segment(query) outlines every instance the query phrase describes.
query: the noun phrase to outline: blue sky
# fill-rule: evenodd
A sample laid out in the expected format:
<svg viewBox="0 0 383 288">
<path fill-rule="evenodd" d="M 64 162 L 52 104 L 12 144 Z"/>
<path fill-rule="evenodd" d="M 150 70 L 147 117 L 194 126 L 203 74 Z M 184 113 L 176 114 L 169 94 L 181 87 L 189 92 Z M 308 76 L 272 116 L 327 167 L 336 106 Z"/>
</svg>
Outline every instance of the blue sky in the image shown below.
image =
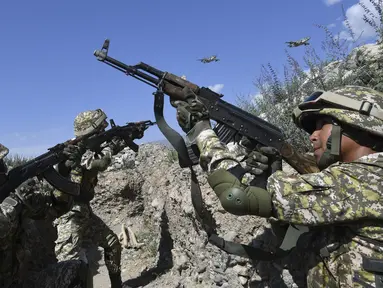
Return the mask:
<svg viewBox="0 0 383 288">
<path fill-rule="evenodd" d="M 285 61 L 284 42 L 312 36 L 311 44 L 318 48 L 324 32 L 312 25 L 316 23 L 326 25 L 339 32 L 343 30 L 341 2 L 354 17 L 356 0 L 333 0 L 257 1 L 253 0 L 233 1 L 151 1 L 147 0 L 133 1 L 69 1 L 4 1 L 0 13 L 1 46 L 0 92 L 3 120 L 0 131 L 0 142 L 10 148 L 11 153 L 21 153 L 28 156 L 41 154 L 49 147 L 73 137 L 73 120 L 79 112 L 90 109 L 101 108 L 119 125 L 127 122 L 154 119 L 152 88 L 97 61 L 92 52 L 100 48 L 105 38 L 111 38 L 109 55 L 128 64 L 135 64 L 142 61 L 161 69 L 180 75 L 186 75 L 187 79 L 201 86 L 212 86 L 221 88 L 225 100 L 235 104 L 238 95 L 257 94 L 256 88 L 251 84 L 259 73 L 261 65 L 269 62 L 278 69 Z M 144 142 L 164 139 L 157 127 L 152 127 L 146 133 Z M 165 108 L 165 115 L 172 127 L 177 127 L 174 109 L 168 104 Z M 217 53 L 221 61 L 204 65 L 195 59 Z M 293 55 L 299 58 L 303 53 L 302 47 L 290 50 Z M 362 24 L 355 18 L 355 26 Z"/>
</svg>

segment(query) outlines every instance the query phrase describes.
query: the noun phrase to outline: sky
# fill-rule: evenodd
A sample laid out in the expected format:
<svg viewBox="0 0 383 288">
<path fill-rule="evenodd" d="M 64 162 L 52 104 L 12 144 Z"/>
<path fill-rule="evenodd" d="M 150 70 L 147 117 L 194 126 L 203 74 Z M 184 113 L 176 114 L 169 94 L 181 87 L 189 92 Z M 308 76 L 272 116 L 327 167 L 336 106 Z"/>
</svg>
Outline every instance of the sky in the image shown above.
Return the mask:
<svg viewBox="0 0 383 288">
<path fill-rule="evenodd" d="M 284 42 L 311 36 L 310 44 L 318 48 L 325 33 L 312 24 L 323 24 L 335 32 L 345 34 L 341 5 L 343 4 L 355 32 L 363 31 L 367 41 L 372 32 L 363 22 L 361 7 L 357 5 L 359 0 L 280 0 L 256 1 L 252 0 L 232 1 L 179 1 L 173 0 L 155 1 L 151 0 L 109 1 L 54 1 L 42 0 L 37 1 L 4 1 L 0 14 L 0 53 L 1 57 L 0 74 L 0 95 L 3 119 L 0 131 L 0 143 L 8 147 L 12 153 L 34 156 L 44 153 L 46 149 L 73 137 L 73 121 L 77 114 L 86 110 L 100 108 L 119 125 L 142 120 L 154 120 L 152 88 L 96 60 L 92 51 L 100 49 L 106 37 L 110 39 L 109 56 L 131 65 L 142 61 L 164 71 L 186 76 L 188 80 L 200 86 L 208 87 L 224 95 L 224 100 L 236 104 L 238 95 L 257 95 L 257 90 L 253 84 L 263 64 L 269 63 L 280 69 L 286 60 Z M 155 125 L 148 129 L 143 139 L 137 143 L 155 141 L 165 139 Z M 165 120 L 180 133 L 175 117 L 175 110 L 168 103 L 165 107 Z M 221 61 L 208 64 L 199 63 L 196 59 L 216 54 Z M 289 50 L 292 55 L 299 58 L 303 55 L 303 46 Z"/>
</svg>

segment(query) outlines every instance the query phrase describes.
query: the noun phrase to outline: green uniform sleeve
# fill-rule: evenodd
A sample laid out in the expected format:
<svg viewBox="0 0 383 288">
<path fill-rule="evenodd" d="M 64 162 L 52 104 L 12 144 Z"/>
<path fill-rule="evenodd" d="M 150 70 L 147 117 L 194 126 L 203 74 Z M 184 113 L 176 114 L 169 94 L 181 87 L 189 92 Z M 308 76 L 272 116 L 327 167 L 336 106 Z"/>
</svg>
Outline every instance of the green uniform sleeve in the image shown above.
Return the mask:
<svg viewBox="0 0 383 288">
<path fill-rule="evenodd" d="M 196 143 L 200 152 L 200 164 L 203 170 L 208 172 L 210 174 L 219 169 L 228 169 L 233 167 L 239 164 L 239 161 L 235 158 L 235 153 L 229 150 L 225 144 L 221 143 L 218 137 L 212 129 L 208 129 L 203 131 L 198 135 L 196 139 Z"/>
<path fill-rule="evenodd" d="M 346 222 L 364 219 L 374 219 L 378 218 L 383 219 L 383 205 L 379 202 L 382 193 L 380 179 L 377 172 L 383 169 L 372 166 L 368 166 L 363 164 L 347 163 L 333 165 L 319 173 L 294 176 L 289 176 L 280 170 L 268 178 L 267 190 L 271 193 L 275 216 L 278 219 L 294 224 L 311 225 L 311 226 Z"/>
<path fill-rule="evenodd" d="M 90 150 L 86 151 L 82 157 L 80 165 L 84 168 L 88 170 L 101 172 L 106 170 L 111 163 L 112 161 L 112 149 L 107 146 L 102 149 L 100 153 L 96 153 Z"/>
</svg>

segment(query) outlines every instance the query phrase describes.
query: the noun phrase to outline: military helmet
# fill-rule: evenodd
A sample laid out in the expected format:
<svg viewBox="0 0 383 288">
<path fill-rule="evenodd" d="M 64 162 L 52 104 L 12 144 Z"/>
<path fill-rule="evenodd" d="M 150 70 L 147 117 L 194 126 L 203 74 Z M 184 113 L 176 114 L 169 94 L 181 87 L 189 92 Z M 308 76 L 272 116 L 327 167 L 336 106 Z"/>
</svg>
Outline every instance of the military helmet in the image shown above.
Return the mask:
<svg viewBox="0 0 383 288">
<path fill-rule="evenodd" d="M 296 108 L 293 113 L 293 119 L 296 125 L 311 134 L 315 129 L 316 124 L 315 121 L 318 117 L 323 116 L 331 117 L 339 125 L 343 128 L 349 127 L 357 130 L 366 132 L 375 136 L 383 137 L 383 93 L 379 92 L 367 87 L 355 86 L 348 86 L 330 91 L 319 91 L 315 92 Z"/>
<path fill-rule="evenodd" d="M 1 160 L 7 156 L 9 152 L 9 149 L 0 143 L 0 160 Z"/>
<path fill-rule="evenodd" d="M 100 109 L 95 109 L 97 110 L 90 110 L 79 113 L 76 117 L 74 121 L 74 133 L 76 137 L 85 135 L 93 132 L 100 128 L 104 122 L 107 118 L 106 114 Z"/>
</svg>

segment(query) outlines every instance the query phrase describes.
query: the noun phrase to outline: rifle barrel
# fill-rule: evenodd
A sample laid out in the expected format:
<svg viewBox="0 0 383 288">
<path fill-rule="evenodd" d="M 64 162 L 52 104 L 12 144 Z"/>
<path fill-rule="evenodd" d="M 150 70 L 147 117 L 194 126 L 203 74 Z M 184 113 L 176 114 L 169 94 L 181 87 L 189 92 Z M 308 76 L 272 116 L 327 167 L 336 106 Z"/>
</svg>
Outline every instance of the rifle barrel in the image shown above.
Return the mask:
<svg viewBox="0 0 383 288">
<path fill-rule="evenodd" d="M 128 65 L 117 60 L 111 57 L 105 55 L 102 51 L 98 50 L 95 50 L 94 53 L 98 60 L 107 64 L 118 70 L 139 80 L 145 82 L 149 84 L 153 84 L 151 86 L 159 84 L 160 80 L 138 70 L 139 68 L 140 67 L 132 66 Z M 158 70 L 157 72 L 162 72 Z"/>
</svg>

